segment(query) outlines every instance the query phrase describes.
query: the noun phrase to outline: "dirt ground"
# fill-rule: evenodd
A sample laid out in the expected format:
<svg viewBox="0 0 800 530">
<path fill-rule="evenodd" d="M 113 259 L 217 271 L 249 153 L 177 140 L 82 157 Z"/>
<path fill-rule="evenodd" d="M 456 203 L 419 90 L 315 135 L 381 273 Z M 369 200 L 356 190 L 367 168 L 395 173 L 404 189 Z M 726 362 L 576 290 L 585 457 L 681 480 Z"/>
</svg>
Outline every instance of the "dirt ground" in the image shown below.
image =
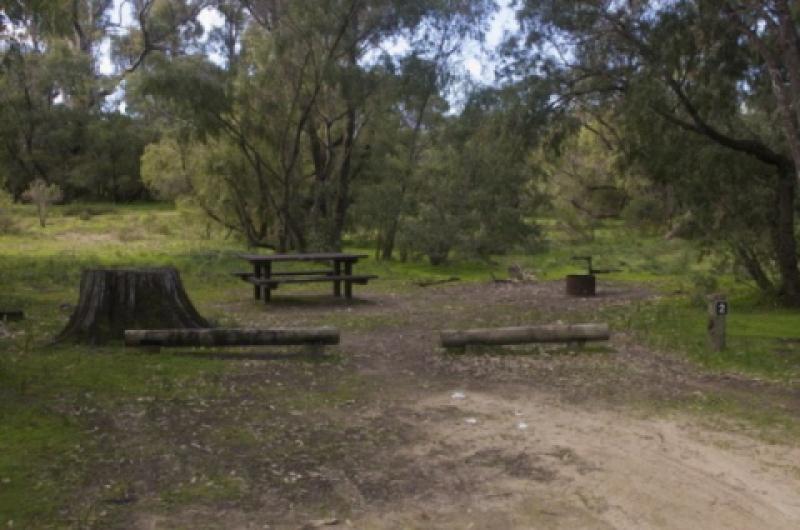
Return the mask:
<svg viewBox="0 0 800 530">
<path fill-rule="evenodd" d="M 102 421 L 115 456 L 98 468 L 94 485 L 106 506 L 119 506 L 106 524 L 143 530 L 181 528 L 536 529 L 541 528 L 800 529 L 800 446 L 766 440 L 758 430 L 738 421 L 712 423 L 680 406 L 723 394 L 755 408 L 766 402 L 799 416 L 800 398 L 795 391 L 744 378 L 707 374 L 675 356 L 649 351 L 619 329 L 608 346 L 583 350 L 520 348 L 446 353 L 437 347 L 437 329 L 594 320 L 600 307 L 635 304 L 651 296 L 645 289 L 606 286 L 595 300 L 565 298 L 560 283 L 454 284 L 399 291 L 359 292 L 360 300 L 350 304 L 286 293 L 268 307 L 251 302 L 216 308 L 235 317 L 239 325 L 288 326 L 331 324 L 342 328 L 342 343 L 328 361 L 292 360 L 249 361 L 222 378 L 225 391 L 213 399 L 205 397 L 178 403 L 133 403 Z"/>
</svg>

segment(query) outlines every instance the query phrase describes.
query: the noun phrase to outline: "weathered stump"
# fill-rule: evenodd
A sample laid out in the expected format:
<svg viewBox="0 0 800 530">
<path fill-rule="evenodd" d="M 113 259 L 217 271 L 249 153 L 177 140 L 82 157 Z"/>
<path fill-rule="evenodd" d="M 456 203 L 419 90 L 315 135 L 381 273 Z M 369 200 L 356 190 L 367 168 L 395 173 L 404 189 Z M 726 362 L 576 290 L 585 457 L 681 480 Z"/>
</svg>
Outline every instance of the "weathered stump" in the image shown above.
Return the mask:
<svg viewBox="0 0 800 530">
<path fill-rule="evenodd" d="M 192 329 L 209 327 L 209 323 L 194 308 L 183 287 L 178 271 L 171 267 L 155 268 L 90 269 L 84 271 L 81 280 L 79 301 L 66 327 L 56 338 L 56 342 L 69 341 L 93 344 L 99 344 L 112 340 L 122 340 L 126 329 L 169 328 Z"/>
</svg>

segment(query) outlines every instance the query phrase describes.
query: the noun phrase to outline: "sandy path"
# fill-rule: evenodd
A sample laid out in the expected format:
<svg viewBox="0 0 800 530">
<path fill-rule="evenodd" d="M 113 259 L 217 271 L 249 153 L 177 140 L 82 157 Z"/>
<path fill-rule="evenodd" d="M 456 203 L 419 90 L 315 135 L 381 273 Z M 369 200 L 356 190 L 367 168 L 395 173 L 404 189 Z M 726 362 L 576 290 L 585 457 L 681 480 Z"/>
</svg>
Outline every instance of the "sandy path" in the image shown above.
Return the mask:
<svg viewBox="0 0 800 530">
<path fill-rule="evenodd" d="M 537 528 L 692 529 L 800 529 L 800 447 L 770 445 L 747 436 L 713 431 L 687 416 L 675 414 L 668 418 L 636 414 L 625 407 L 610 407 L 604 400 L 609 394 L 608 383 L 622 387 L 633 396 L 653 394 L 655 400 L 702 390 L 709 376 L 678 359 L 662 357 L 619 335 L 612 345 L 616 352 L 606 357 L 466 356 L 443 362 L 441 353 L 431 348 L 437 339 L 436 329 L 449 321 L 432 308 L 455 306 L 461 314 L 479 310 L 472 320 L 503 321 L 496 308 L 529 308 L 533 299 L 545 313 L 636 301 L 643 297 L 642 291 L 620 289 L 605 297 L 578 303 L 562 295 L 560 283 L 541 283 L 519 288 L 460 286 L 430 292 L 427 302 L 411 302 L 407 310 L 416 315 L 406 330 L 378 332 L 354 338 L 371 361 L 371 368 L 386 373 L 408 367 L 418 387 L 410 389 L 405 420 L 424 435 L 402 451 L 436 486 L 421 488 L 421 494 L 379 507 L 367 507 L 348 522 L 354 528 L 530 529 Z M 441 380 L 452 382 L 452 389 L 442 391 Z M 463 400 L 452 396 L 457 390 L 465 393 Z M 484 300 L 484 307 L 474 305 L 474 299 Z M 591 379 L 605 382 L 596 388 Z"/>
<path fill-rule="evenodd" d="M 786 464 L 800 463 L 800 449 L 762 445 L 746 437 L 709 432 L 687 422 L 662 419 L 636 419 L 619 413 L 561 405 L 527 390 L 510 399 L 489 393 L 466 392 L 462 400 L 447 393 L 428 396 L 414 405 L 421 418 L 437 418 L 433 421 L 422 420 L 429 438 L 406 449 L 410 455 L 441 471 L 437 475 L 442 484 L 435 495 L 405 500 L 401 505 L 375 513 L 368 512 L 348 523 L 355 528 L 447 528 L 526 529 L 530 528 L 705 529 L 800 529 L 800 482 L 797 471 Z"/>
</svg>

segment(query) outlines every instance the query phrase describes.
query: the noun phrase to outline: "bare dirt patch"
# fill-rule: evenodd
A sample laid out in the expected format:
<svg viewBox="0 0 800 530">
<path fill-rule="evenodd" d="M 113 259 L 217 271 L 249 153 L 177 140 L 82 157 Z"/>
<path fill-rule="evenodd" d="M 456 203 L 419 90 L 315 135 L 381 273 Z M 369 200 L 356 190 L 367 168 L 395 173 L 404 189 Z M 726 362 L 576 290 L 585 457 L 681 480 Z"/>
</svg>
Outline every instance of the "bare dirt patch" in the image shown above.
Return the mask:
<svg viewBox="0 0 800 530">
<path fill-rule="evenodd" d="M 566 298 L 559 282 L 512 285 L 470 284 L 403 289 L 403 293 L 369 293 L 354 304 L 335 303 L 323 297 L 279 297 L 269 306 L 242 301 L 223 308 L 241 324 L 269 326 L 335 324 L 343 329 L 343 343 L 328 361 L 282 360 L 235 365 L 211 383 L 214 389 L 177 402 L 131 402 L 96 419 L 109 455 L 90 487 L 95 503 L 111 513 L 96 526 L 128 528 L 297 528 L 321 526 L 347 528 L 800 528 L 800 449 L 791 443 L 769 444 L 743 429 L 733 433 L 709 428 L 696 418 L 676 411 L 664 416 L 641 404 L 675 403 L 702 394 L 731 392 L 745 400 L 768 387 L 772 397 L 791 403 L 793 390 L 703 373 L 681 359 L 647 350 L 619 330 L 609 347 L 584 350 L 521 348 L 452 355 L 437 348 L 437 330 L 447 327 L 507 325 L 589 319 L 603 306 L 635 303 L 652 295 L 645 289 L 613 285 L 594 299 Z"/>
</svg>

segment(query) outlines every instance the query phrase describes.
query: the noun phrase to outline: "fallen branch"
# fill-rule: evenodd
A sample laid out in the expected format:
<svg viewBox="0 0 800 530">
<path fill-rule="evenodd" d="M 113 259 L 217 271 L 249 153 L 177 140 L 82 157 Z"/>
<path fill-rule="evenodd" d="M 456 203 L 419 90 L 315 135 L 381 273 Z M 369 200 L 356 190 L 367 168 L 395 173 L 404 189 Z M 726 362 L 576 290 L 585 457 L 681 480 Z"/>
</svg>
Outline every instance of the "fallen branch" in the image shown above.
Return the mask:
<svg viewBox="0 0 800 530">
<path fill-rule="evenodd" d="M 425 287 L 460 281 L 460 277 L 451 277 L 449 278 L 445 279 L 429 280 L 425 280 L 414 283 L 421 287 Z"/>
</svg>

